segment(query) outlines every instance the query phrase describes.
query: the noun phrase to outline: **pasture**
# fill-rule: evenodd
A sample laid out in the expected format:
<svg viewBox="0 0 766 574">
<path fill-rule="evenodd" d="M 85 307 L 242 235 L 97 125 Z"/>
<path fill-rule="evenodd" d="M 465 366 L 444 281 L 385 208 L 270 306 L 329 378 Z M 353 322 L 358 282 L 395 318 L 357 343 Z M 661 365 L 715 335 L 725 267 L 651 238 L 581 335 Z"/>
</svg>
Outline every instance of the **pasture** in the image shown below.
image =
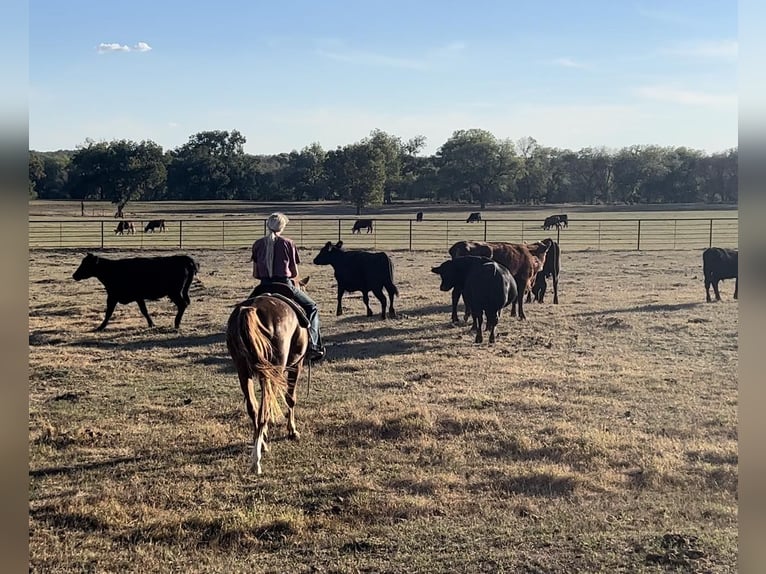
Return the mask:
<svg viewBox="0 0 766 574">
<path fill-rule="evenodd" d="M 503 312 L 496 345 L 475 345 L 467 327 L 449 324 L 449 294 L 440 292 L 430 268 L 447 258 L 446 250 L 391 252 L 399 291 L 399 319 L 366 318 L 359 294 L 344 297 L 345 316 L 335 317 L 335 282 L 330 268 L 311 265 L 316 249 L 302 250 L 302 276 L 311 276 L 310 292 L 319 305 L 329 359 L 313 369 L 310 392 L 305 374 L 299 386 L 296 415 L 301 441 L 286 441 L 286 425 L 273 426 L 262 477 L 249 472 L 248 442 L 253 438 L 238 381 L 223 338 L 230 310 L 253 286 L 247 248 L 182 250 L 198 259 L 202 268 L 180 331 L 171 329 L 175 307 L 167 300 L 147 303 L 157 327 L 149 329 L 135 304 L 118 307 L 105 332 L 92 332 L 104 316 L 105 290 L 94 280 L 77 283 L 70 278 L 84 253 L 80 250 L 38 250 L 29 252 L 29 534 L 30 571 L 39 572 L 592 572 L 735 572 L 737 567 L 737 413 L 738 303 L 732 299 L 733 281 L 722 282 L 722 303 L 705 304 L 700 250 L 569 252 L 562 240 L 561 304 L 529 304 L 525 323 Z M 106 256 L 169 253 L 144 249 Z"/>
</svg>

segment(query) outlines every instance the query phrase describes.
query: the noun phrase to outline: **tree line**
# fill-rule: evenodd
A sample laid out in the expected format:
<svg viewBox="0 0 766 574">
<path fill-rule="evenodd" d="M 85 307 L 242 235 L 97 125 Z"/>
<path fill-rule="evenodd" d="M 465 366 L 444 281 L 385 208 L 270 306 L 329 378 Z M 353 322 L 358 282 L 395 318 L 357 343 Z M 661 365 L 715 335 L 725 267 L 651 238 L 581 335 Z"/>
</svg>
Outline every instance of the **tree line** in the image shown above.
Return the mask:
<svg viewBox="0 0 766 574">
<path fill-rule="evenodd" d="M 490 203 L 536 204 L 557 203 L 607 204 L 674 203 L 736 203 L 738 199 L 738 148 L 710 154 L 685 147 L 635 145 L 616 150 L 584 148 L 577 151 L 543 146 L 529 136 L 515 141 L 499 139 L 488 131 L 479 129 L 458 130 L 432 155 L 421 155 L 426 139 L 419 135 L 407 141 L 377 129 L 358 142 L 325 151 L 318 142 L 297 151 L 265 156 L 244 153 L 245 138 L 239 131 L 205 131 L 192 135 L 187 143 L 168 151 L 152 141 L 115 140 L 110 142 L 87 140 L 76 149 L 51 152 L 29 151 L 29 198 L 112 201 L 120 210 L 131 200 L 217 200 L 296 201 L 340 200 L 355 205 L 359 215 L 365 207 L 404 199 L 478 204 L 483 208 Z"/>
</svg>

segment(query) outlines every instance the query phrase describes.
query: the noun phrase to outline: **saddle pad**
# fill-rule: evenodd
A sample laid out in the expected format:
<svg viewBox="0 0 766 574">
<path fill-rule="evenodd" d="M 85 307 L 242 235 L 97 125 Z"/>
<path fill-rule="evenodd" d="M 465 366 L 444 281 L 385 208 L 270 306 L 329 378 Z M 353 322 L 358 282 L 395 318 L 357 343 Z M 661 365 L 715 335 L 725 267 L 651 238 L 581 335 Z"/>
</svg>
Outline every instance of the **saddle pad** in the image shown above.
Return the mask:
<svg viewBox="0 0 766 574">
<path fill-rule="evenodd" d="M 279 293 L 261 293 L 254 298 L 257 299 L 263 297 L 271 297 L 279 299 L 291 306 L 296 313 L 300 327 L 309 328 L 309 320 L 303 308 L 294 300 Z"/>
</svg>

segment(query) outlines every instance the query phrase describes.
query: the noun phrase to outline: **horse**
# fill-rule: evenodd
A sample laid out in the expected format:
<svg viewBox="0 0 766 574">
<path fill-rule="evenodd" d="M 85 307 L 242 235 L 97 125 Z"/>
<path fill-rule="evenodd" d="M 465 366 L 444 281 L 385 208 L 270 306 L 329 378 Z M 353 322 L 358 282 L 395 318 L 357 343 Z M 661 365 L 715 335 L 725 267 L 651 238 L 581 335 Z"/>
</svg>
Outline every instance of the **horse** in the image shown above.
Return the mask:
<svg viewBox="0 0 766 574">
<path fill-rule="evenodd" d="M 276 421 L 277 415 L 282 413 L 280 397 L 284 398 L 287 407 L 288 437 L 296 441 L 300 437 L 295 424 L 296 386 L 301 373 L 309 342 L 308 321 L 304 315 L 299 315 L 300 307 L 289 304 L 289 289 L 277 284 L 265 285 L 261 284 L 254 289 L 249 298 L 236 305 L 227 323 L 226 340 L 228 349 L 235 366 L 246 403 L 246 408 L 254 428 L 251 470 L 255 468 L 258 475 L 262 474 L 261 460 L 263 451 L 269 451 L 266 441 L 269 423 Z M 261 392 L 261 403 L 256 417 L 255 378 L 259 381 Z M 308 282 L 308 277 L 298 283 L 303 289 Z"/>
</svg>

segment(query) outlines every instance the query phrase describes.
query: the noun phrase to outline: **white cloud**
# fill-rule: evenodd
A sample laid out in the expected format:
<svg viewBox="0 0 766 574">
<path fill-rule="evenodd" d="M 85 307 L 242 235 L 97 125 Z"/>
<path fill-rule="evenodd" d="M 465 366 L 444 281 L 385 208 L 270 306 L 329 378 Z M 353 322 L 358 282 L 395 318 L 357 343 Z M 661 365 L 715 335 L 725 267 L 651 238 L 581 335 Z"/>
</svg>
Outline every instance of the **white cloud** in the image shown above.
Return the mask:
<svg viewBox="0 0 766 574">
<path fill-rule="evenodd" d="M 564 67 L 570 68 L 583 69 L 588 67 L 586 64 L 576 61 L 570 58 L 564 57 L 554 59 L 553 64 Z"/>
<path fill-rule="evenodd" d="M 372 66 L 419 70 L 426 69 L 439 62 L 453 58 L 464 51 L 466 46 L 463 42 L 455 42 L 429 50 L 423 55 L 412 57 L 398 57 L 356 49 L 346 46 L 342 41 L 334 39 L 322 42 L 323 46 L 317 48 L 317 53 L 321 56 L 332 60 L 357 64 L 365 66 Z"/>
<path fill-rule="evenodd" d="M 668 54 L 686 56 L 706 58 L 737 59 L 738 53 L 738 40 L 727 39 L 726 40 L 706 41 L 684 44 L 666 51 Z"/>
<path fill-rule="evenodd" d="M 732 106 L 736 107 L 738 99 L 736 93 L 714 93 L 683 89 L 672 86 L 660 85 L 649 85 L 637 88 L 636 93 L 641 97 L 646 99 L 685 105 L 713 107 L 725 107 Z"/>
<path fill-rule="evenodd" d="M 131 48 L 130 46 L 117 43 L 100 43 L 97 48 L 98 53 L 128 52 L 134 51 L 135 52 L 146 52 L 152 50 L 151 46 L 144 42 L 139 42 Z"/>
</svg>

